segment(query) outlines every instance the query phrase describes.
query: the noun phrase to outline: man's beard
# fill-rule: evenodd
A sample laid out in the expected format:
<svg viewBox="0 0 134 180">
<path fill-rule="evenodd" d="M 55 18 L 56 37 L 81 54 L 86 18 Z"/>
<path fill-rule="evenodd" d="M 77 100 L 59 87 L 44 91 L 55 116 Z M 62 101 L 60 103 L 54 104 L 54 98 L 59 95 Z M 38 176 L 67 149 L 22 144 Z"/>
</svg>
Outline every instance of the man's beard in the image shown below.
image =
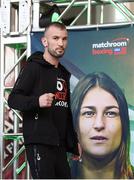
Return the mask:
<svg viewBox="0 0 134 180">
<path fill-rule="evenodd" d="M 56 58 L 61 58 L 64 54 L 65 51 L 64 50 L 62 54 L 59 54 L 55 51 L 48 48 L 48 51 L 50 55 Z"/>
</svg>

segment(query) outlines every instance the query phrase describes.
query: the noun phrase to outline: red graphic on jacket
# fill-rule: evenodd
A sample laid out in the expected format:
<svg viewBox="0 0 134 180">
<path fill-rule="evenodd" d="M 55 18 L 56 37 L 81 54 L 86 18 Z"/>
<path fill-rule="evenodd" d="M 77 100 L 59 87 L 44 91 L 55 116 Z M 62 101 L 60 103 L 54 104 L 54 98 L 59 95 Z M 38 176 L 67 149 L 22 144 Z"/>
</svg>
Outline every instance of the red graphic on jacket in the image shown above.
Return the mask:
<svg viewBox="0 0 134 180">
<path fill-rule="evenodd" d="M 57 89 L 56 87 L 57 90 L 55 94 L 55 103 L 56 101 L 55 106 L 57 106 L 68 107 L 67 98 L 67 84 L 65 80 L 60 78 L 57 78 Z"/>
</svg>

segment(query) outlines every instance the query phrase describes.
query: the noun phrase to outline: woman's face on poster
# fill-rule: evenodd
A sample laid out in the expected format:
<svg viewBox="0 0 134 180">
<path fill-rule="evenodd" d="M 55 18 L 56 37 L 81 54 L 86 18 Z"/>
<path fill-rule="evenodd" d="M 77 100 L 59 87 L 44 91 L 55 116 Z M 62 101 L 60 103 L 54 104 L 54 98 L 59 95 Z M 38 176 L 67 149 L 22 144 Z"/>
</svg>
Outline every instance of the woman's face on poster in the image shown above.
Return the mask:
<svg viewBox="0 0 134 180">
<path fill-rule="evenodd" d="M 85 96 L 82 103 L 80 110 L 79 122 L 78 129 L 79 140 L 83 151 L 94 156 L 101 157 L 102 157 L 111 153 L 115 151 L 119 146 L 121 142 L 122 130 L 121 125 L 121 121 L 119 113 L 119 108 L 118 104 L 116 100 L 110 93 L 99 87 L 95 87 L 95 88 L 89 90 Z"/>
</svg>

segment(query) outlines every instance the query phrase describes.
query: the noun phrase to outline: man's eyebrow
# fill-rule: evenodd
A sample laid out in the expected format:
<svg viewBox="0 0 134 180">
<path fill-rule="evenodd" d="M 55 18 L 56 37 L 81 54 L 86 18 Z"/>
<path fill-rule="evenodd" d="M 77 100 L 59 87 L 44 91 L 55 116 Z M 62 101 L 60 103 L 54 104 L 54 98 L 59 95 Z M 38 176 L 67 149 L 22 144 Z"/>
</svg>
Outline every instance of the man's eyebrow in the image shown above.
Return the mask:
<svg viewBox="0 0 134 180">
<path fill-rule="evenodd" d="M 58 35 L 52 35 L 52 37 L 61 37 Z"/>
</svg>

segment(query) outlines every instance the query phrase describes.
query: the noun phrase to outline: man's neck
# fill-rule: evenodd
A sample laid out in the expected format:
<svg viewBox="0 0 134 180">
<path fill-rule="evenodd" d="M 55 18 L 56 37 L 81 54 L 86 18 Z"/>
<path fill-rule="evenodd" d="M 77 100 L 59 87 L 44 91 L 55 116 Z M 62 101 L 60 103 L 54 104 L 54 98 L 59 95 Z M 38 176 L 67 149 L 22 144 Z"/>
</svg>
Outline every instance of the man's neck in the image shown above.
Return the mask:
<svg viewBox="0 0 134 180">
<path fill-rule="evenodd" d="M 52 56 L 48 54 L 44 53 L 43 56 L 44 59 L 48 62 L 53 65 L 57 68 L 59 63 L 59 59 Z"/>
</svg>

